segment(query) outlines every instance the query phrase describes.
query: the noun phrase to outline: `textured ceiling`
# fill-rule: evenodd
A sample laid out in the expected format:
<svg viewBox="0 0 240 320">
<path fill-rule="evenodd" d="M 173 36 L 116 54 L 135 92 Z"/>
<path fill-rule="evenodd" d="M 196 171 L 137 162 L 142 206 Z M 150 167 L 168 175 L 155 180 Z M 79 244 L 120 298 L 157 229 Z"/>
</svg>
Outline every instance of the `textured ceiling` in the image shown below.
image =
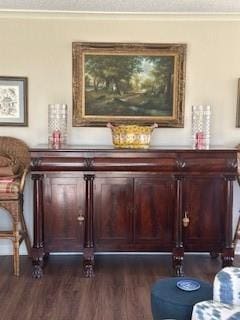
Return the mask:
<svg viewBox="0 0 240 320">
<path fill-rule="evenodd" d="M 40 1 L 32 0 L 0 0 L 0 10 L 20 10 L 49 11 L 65 11 L 88 12 L 120 12 L 124 13 L 137 12 L 142 13 L 146 12 L 153 13 L 183 12 L 196 13 L 240 13 L 240 0 L 38 0 Z"/>
</svg>

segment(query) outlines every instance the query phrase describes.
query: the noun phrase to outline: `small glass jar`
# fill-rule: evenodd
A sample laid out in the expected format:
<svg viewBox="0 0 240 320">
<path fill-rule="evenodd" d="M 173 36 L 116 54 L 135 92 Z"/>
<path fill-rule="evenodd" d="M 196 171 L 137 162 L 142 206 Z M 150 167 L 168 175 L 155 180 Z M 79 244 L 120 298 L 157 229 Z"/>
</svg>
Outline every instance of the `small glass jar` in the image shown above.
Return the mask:
<svg viewBox="0 0 240 320">
<path fill-rule="evenodd" d="M 195 105 L 197 106 L 192 106 L 192 147 L 195 149 L 209 149 L 210 143 L 210 125 L 211 109 L 209 105 L 204 106 L 202 105 Z"/>
<path fill-rule="evenodd" d="M 68 114 L 67 109 L 67 105 L 65 104 L 49 104 L 48 107 L 48 143 L 53 146 L 59 147 L 61 143 L 62 144 L 65 144 L 67 141 L 67 116 Z"/>
</svg>

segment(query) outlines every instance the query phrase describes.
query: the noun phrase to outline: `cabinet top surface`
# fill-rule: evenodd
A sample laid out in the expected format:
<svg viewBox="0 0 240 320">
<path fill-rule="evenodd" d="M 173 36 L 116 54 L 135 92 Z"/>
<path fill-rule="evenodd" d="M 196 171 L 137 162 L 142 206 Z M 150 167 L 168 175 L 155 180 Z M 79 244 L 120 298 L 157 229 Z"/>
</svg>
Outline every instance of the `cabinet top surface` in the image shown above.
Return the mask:
<svg viewBox="0 0 240 320">
<path fill-rule="evenodd" d="M 176 152 L 179 151 L 195 152 L 228 151 L 237 151 L 236 147 L 226 146 L 212 146 L 208 149 L 195 149 L 190 146 L 151 146 L 146 149 L 138 148 L 140 149 L 129 148 L 123 149 L 125 148 L 117 148 L 113 146 L 109 145 L 63 145 L 59 148 L 54 148 L 46 144 L 41 144 L 31 148 L 30 149 L 31 152 L 39 152 L 43 151 L 50 152 L 74 152 L 72 151 L 79 152 L 97 151 L 114 152 L 137 152 L 135 153 L 141 152 L 145 152 L 170 151 Z"/>
</svg>

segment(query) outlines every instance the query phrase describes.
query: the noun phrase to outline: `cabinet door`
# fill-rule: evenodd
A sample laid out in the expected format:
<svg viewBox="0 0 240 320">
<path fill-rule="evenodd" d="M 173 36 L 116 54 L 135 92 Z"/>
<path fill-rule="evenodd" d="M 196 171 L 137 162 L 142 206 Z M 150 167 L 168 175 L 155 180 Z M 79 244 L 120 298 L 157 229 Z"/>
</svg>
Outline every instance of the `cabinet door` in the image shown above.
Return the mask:
<svg viewBox="0 0 240 320">
<path fill-rule="evenodd" d="M 183 196 L 184 200 L 183 205 L 183 213 L 187 215 L 189 219 L 189 224 L 187 227 L 183 227 L 183 231 L 184 249 L 191 251 L 220 251 L 223 245 L 224 233 L 224 220 L 226 191 L 224 178 L 218 177 L 212 177 L 203 176 L 199 177 L 190 177 L 185 179 L 183 187 Z"/>
<path fill-rule="evenodd" d="M 133 180 L 128 178 L 122 178 L 115 177 L 111 178 L 95 178 L 94 199 L 94 224 L 95 246 L 97 250 L 105 250 L 103 249 L 116 250 L 127 249 L 127 244 L 131 242 L 132 236 L 132 209 L 131 211 L 133 200 Z"/>
<path fill-rule="evenodd" d="M 79 251 L 83 246 L 83 234 L 84 222 L 79 221 L 79 217 L 84 216 L 84 200 L 85 184 L 83 179 L 72 177 L 65 177 L 57 176 L 52 174 L 47 176 L 44 183 L 44 239 L 46 251 Z"/>
<path fill-rule="evenodd" d="M 167 250 L 172 249 L 173 233 L 173 219 L 175 198 L 174 185 L 174 180 L 168 176 L 167 177 L 151 178 L 136 178 L 134 186 L 135 210 L 134 219 L 134 242 L 141 245 L 141 247 L 146 249 Z"/>
</svg>

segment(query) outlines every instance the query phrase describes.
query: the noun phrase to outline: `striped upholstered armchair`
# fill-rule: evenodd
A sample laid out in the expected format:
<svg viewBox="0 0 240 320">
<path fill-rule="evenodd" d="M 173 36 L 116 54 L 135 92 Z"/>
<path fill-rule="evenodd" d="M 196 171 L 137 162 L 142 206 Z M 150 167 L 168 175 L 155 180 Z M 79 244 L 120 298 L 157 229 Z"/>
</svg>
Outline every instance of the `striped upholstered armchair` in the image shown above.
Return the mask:
<svg viewBox="0 0 240 320">
<path fill-rule="evenodd" d="M 224 267 L 221 271 L 217 273 L 214 280 L 213 289 L 213 300 L 205 301 L 200 302 L 194 305 L 192 316 L 192 320 L 240 320 L 240 268 L 234 267 Z"/>
<path fill-rule="evenodd" d="M 23 213 L 23 193 L 26 177 L 30 163 L 30 157 L 27 145 L 22 141 L 16 138 L 10 137 L 0 136 L 0 209 L 4 209 L 9 215 L 12 221 L 12 226 L 11 230 L 2 230 L 1 225 L 1 211 L 0 214 L 0 239 L 12 239 L 13 247 L 14 275 L 19 276 L 19 247 L 22 241 L 25 240 L 28 253 L 30 254 L 31 247 Z"/>
</svg>

